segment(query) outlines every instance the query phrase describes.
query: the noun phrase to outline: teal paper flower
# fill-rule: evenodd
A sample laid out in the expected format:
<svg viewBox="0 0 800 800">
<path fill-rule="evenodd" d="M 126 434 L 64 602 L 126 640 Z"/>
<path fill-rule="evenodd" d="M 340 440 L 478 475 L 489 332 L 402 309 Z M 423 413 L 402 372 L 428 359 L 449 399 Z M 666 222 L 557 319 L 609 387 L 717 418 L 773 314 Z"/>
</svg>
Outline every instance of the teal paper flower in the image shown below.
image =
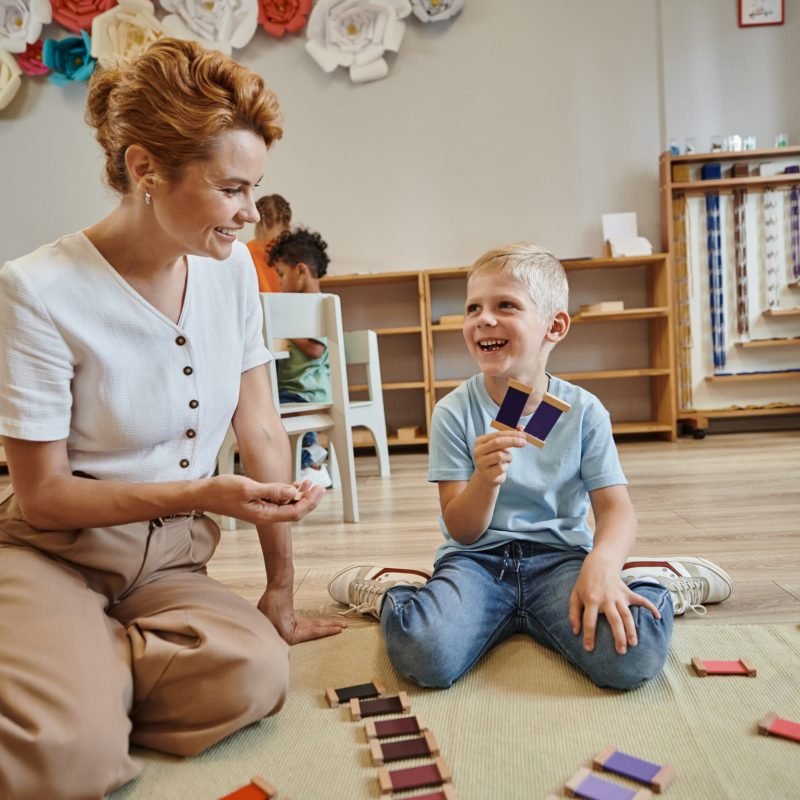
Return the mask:
<svg viewBox="0 0 800 800">
<path fill-rule="evenodd" d="M 45 39 L 43 50 L 43 63 L 52 70 L 49 80 L 59 85 L 65 85 L 71 81 L 87 81 L 95 69 L 96 61 L 91 55 L 91 37 L 83 30 L 80 37 L 70 37 L 60 40 Z"/>
</svg>

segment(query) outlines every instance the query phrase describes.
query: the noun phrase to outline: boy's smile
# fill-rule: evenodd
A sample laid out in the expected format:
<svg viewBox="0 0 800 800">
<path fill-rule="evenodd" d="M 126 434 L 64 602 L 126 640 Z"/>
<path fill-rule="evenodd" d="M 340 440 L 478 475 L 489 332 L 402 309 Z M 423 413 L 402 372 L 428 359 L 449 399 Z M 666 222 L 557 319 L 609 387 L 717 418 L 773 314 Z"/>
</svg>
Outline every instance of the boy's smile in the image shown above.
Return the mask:
<svg viewBox="0 0 800 800">
<path fill-rule="evenodd" d="M 498 350 L 507 344 L 508 340 L 502 339 L 482 339 L 478 340 L 479 347 L 485 352 L 490 352 Z"/>
</svg>

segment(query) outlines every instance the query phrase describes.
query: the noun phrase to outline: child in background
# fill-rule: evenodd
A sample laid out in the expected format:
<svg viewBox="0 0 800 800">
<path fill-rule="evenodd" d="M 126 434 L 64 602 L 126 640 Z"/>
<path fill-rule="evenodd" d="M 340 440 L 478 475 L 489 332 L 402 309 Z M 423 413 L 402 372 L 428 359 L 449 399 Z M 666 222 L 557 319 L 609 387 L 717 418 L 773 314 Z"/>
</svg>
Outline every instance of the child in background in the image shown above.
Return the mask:
<svg viewBox="0 0 800 800">
<path fill-rule="evenodd" d="M 331 398 L 329 358 L 326 340 L 306 339 L 290 339 L 289 357 L 276 361 L 280 403 L 305 402 L 329 403 Z M 281 233 L 270 249 L 269 262 L 279 275 L 282 291 L 296 293 L 320 293 L 320 277 L 326 274 L 330 259 L 326 252 L 327 244 L 319 234 L 302 228 Z M 309 479 L 316 485 L 328 488 L 333 483 L 324 462 L 328 455 L 326 450 L 318 444 L 316 432 L 309 432 L 303 436 L 300 480 Z"/>
<path fill-rule="evenodd" d="M 260 197 L 256 202 L 256 207 L 260 217 L 255 226 L 255 238 L 247 243 L 257 273 L 259 292 L 281 292 L 280 280 L 276 269 L 269 264 L 268 254 L 272 245 L 279 235 L 289 229 L 292 216 L 290 205 L 283 197 L 277 194 Z"/>
<path fill-rule="evenodd" d="M 551 253 L 523 242 L 485 253 L 469 271 L 463 335 L 480 372 L 437 403 L 431 423 L 429 480 L 438 483 L 444 544 L 440 547 L 432 577 L 426 571 L 357 564 L 339 572 L 328 584 L 333 599 L 380 620 L 390 659 L 400 674 L 425 687 L 447 687 L 473 667 L 487 651 L 519 631 L 561 654 L 600 687 L 630 690 L 659 674 L 666 660 L 675 615 L 726 599 L 732 589 L 729 576 L 717 566 L 700 558 L 627 559 L 636 539 L 637 521 L 612 435 L 609 414 L 594 394 L 546 372 L 548 356 L 569 331 L 568 286 L 564 268 Z M 535 388 L 519 422 L 524 427 L 546 391 L 572 405 L 556 423 L 542 450 L 528 444 L 522 432 L 491 430 L 511 377 Z M 596 521 L 594 533 L 587 520 L 590 504 Z"/>
</svg>

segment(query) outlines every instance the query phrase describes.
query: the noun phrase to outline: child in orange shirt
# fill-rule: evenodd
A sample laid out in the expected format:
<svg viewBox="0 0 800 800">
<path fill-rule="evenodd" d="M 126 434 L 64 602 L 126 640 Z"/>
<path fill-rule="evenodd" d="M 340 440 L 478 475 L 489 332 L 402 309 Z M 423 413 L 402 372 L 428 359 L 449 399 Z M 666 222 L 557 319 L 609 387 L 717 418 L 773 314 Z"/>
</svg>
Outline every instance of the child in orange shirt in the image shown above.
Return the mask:
<svg viewBox="0 0 800 800">
<path fill-rule="evenodd" d="M 255 238 L 247 243 L 252 258 L 257 272 L 259 292 L 281 292 L 280 278 L 276 269 L 269 264 L 268 253 L 272 245 L 279 235 L 289 229 L 292 217 L 290 205 L 283 197 L 276 194 L 261 197 L 256 203 L 260 218 L 255 227 Z"/>
</svg>

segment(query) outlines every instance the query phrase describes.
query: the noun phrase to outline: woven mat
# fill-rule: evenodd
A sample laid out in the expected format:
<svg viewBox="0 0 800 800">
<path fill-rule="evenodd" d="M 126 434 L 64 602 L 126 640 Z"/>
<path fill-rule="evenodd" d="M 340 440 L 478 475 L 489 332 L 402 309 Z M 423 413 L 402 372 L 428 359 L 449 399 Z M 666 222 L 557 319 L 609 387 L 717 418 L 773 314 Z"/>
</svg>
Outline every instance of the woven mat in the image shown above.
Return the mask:
<svg viewBox="0 0 800 800">
<path fill-rule="evenodd" d="M 337 637 L 298 646 L 292 649 L 292 691 L 282 713 L 236 734 L 194 760 L 182 760 L 138 750 L 146 765 L 142 776 L 113 795 L 114 800 L 216 799 L 249 782 L 251 775 L 262 774 L 293 800 L 379 798 L 376 770 L 370 763 L 362 723 L 352 722 L 346 708 L 328 709 L 323 696 L 325 686 L 341 687 L 380 677 L 389 689 L 409 692 L 413 712 L 424 714 L 450 766 L 460 800 L 543 798 L 550 792 L 561 796 L 563 783 L 596 752 L 610 744 L 647 760 L 674 765 L 677 777 L 665 793 L 666 798 L 708 800 L 800 798 L 800 743 L 758 734 L 756 724 L 769 710 L 791 720 L 800 720 L 800 628 L 796 625 L 746 626 L 692 626 L 691 621 L 677 623 L 669 662 L 662 676 L 636 691 L 624 694 L 597 689 L 559 657 L 519 635 L 492 651 L 469 675 L 447 691 L 426 691 L 398 679 L 388 662 L 377 626 L 351 628 Z M 710 660 L 750 659 L 758 669 L 758 677 L 696 677 L 688 665 L 692 656 Z"/>
</svg>

